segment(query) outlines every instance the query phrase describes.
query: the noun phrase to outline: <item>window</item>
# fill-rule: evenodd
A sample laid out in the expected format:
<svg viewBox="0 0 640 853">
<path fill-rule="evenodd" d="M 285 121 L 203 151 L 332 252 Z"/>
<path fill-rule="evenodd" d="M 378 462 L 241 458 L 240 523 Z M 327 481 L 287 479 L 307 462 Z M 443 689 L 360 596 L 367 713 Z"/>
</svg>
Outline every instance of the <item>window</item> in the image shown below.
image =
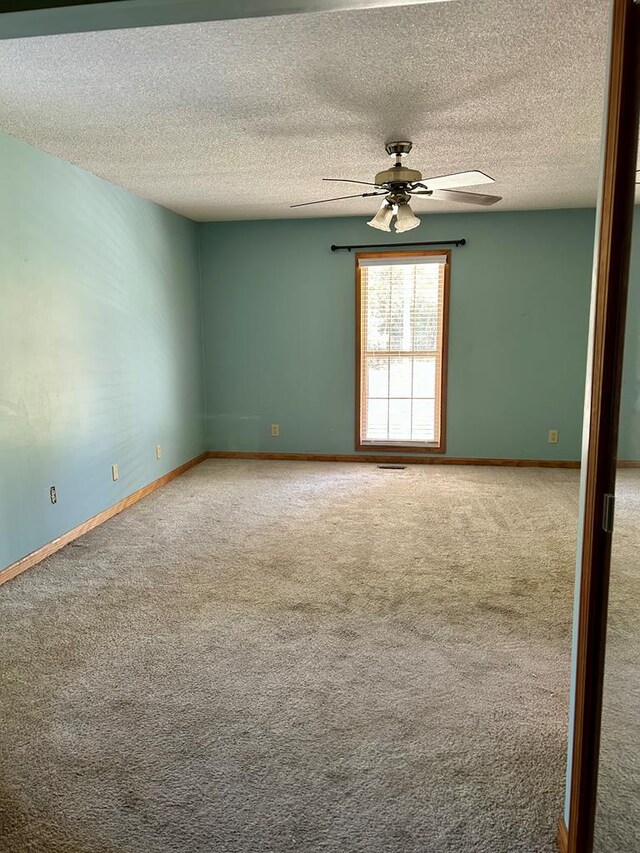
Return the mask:
<svg viewBox="0 0 640 853">
<path fill-rule="evenodd" d="M 449 267 L 450 253 L 441 251 L 374 254 L 361 254 L 356 257 L 357 372 L 358 384 L 357 449 L 379 448 L 412 451 L 444 451 L 445 397 Z"/>
</svg>

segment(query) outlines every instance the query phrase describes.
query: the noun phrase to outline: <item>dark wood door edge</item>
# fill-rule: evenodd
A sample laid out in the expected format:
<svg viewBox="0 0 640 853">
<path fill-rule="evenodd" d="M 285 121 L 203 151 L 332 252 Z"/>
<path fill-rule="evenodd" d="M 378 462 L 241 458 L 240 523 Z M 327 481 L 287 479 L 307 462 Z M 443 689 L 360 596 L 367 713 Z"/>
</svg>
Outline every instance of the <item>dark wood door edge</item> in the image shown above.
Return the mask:
<svg viewBox="0 0 640 853">
<path fill-rule="evenodd" d="M 611 533 L 605 531 L 602 524 L 605 495 L 614 493 L 622 365 L 633 213 L 640 99 L 640 8 L 631 0 L 613 0 L 608 94 L 604 138 L 603 165 L 598 213 L 597 247 L 594 260 L 595 298 L 592 337 L 591 385 L 587 401 L 588 431 L 578 636 L 568 853 L 592 853 L 597 783 L 611 541 Z"/>
</svg>

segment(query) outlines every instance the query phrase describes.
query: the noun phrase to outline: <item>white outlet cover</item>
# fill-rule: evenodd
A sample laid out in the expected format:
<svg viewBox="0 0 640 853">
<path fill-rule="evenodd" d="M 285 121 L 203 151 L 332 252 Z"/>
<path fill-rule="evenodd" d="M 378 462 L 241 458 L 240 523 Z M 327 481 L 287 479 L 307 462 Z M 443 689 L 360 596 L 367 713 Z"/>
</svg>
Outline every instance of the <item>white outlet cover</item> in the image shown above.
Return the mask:
<svg viewBox="0 0 640 853">
<path fill-rule="evenodd" d="M 112 477 L 113 481 L 117 481 L 119 476 L 118 464 L 114 464 L 113 466 L 112 464 Z"/>
<path fill-rule="evenodd" d="M 161 445 L 156 445 L 156 458 L 159 459 L 161 458 L 162 454 Z"/>
</svg>

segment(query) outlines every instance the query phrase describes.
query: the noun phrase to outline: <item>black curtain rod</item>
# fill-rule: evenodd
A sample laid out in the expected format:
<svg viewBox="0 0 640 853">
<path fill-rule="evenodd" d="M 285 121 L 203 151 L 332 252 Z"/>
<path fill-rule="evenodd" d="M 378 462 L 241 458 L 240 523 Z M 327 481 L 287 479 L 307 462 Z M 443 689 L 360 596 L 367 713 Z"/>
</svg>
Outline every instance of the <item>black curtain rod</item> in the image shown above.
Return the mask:
<svg viewBox="0 0 640 853">
<path fill-rule="evenodd" d="M 458 240 L 446 241 L 416 242 L 406 242 L 390 244 L 373 244 L 351 245 L 338 245 L 332 244 L 330 248 L 332 252 L 343 250 L 351 251 L 353 249 L 385 249 L 392 250 L 397 247 L 442 246 L 452 245 L 457 247 L 466 245 L 466 239 L 463 238 Z"/>
</svg>

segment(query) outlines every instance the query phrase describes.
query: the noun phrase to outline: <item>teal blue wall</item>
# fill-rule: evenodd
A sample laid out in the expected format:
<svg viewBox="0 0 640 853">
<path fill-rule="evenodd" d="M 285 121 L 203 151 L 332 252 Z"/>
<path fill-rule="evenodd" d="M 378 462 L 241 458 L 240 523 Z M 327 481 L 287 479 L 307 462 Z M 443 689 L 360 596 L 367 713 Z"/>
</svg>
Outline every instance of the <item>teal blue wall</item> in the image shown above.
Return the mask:
<svg viewBox="0 0 640 853">
<path fill-rule="evenodd" d="M 330 243 L 394 242 L 394 236 L 371 230 L 360 218 L 208 223 L 200 227 L 206 379 L 206 437 L 208 449 L 351 454 L 354 450 L 354 255 L 329 251 Z M 579 459 L 595 212 L 585 209 L 509 213 L 430 215 L 409 237 L 418 240 L 448 240 L 465 237 L 469 245 L 452 251 L 448 401 L 447 455 L 463 457 Z M 560 444 L 548 445 L 548 429 L 560 429 Z M 280 423 L 280 438 L 270 437 L 270 423 Z"/>
<path fill-rule="evenodd" d="M 19 141 L 0 136 L 0 567 L 7 566 L 203 450 L 201 349 L 197 225 Z M 111 481 L 111 463 L 119 463 L 120 480 Z M 58 504 L 50 505 L 49 486 L 57 486 Z M 163 458 L 155 459 L 155 444 L 162 444 Z"/>
</svg>

